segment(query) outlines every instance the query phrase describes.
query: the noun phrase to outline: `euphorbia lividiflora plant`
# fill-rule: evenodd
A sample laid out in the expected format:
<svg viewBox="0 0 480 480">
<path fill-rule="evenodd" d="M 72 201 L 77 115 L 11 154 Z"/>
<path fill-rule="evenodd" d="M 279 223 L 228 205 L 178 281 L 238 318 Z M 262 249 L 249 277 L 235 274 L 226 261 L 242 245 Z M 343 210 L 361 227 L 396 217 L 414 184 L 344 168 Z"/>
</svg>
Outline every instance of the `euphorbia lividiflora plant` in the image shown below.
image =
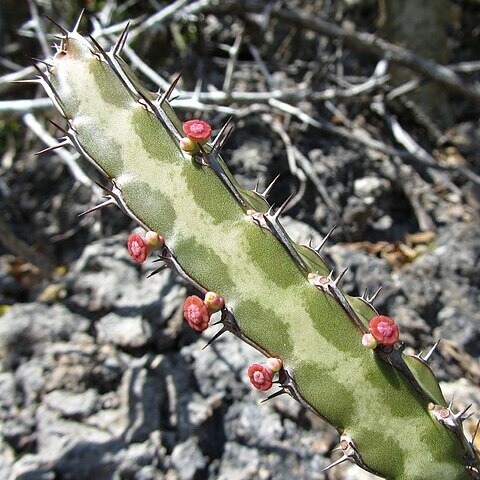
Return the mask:
<svg viewBox="0 0 480 480">
<path fill-rule="evenodd" d="M 229 171 L 219 153 L 232 126 L 226 124 L 211 141 L 212 127 L 199 119 L 182 124 L 168 103 L 169 91 L 160 96 L 148 92 L 119 57 L 128 31 L 124 31 L 112 48 L 105 51 L 94 38 L 87 39 L 74 30 L 62 30 L 61 44 L 44 71 L 39 65 L 37 78 L 67 122 L 60 145 L 72 144 L 111 180 L 105 205 L 115 203 L 146 231 L 145 235 L 132 234 L 127 245 L 132 258 L 140 263 L 156 251 L 164 267 L 171 267 L 201 292 L 201 296 L 189 296 L 184 304 L 185 321 L 198 332 L 208 328 L 212 312 L 222 312 L 215 338 L 228 330 L 266 355 L 265 364 L 252 364 L 247 372 L 254 387 L 268 391 L 276 378 L 277 389 L 270 396 L 287 393 L 335 427 L 339 431 L 341 457 L 328 468 L 347 460 L 388 480 L 463 480 L 480 478 L 479 465 L 473 442 L 466 439 L 461 426 L 467 412 L 456 412 L 445 400 L 425 357 L 405 355 L 396 322 L 374 310 L 372 298 L 347 296 L 339 287 L 340 276 L 332 275 L 319 253 L 320 249 L 294 243 L 283 228 L 279 218 L 284 206 L 276 209 L 267 202 L 265 193 L 243 189 Z"/>
</svg>

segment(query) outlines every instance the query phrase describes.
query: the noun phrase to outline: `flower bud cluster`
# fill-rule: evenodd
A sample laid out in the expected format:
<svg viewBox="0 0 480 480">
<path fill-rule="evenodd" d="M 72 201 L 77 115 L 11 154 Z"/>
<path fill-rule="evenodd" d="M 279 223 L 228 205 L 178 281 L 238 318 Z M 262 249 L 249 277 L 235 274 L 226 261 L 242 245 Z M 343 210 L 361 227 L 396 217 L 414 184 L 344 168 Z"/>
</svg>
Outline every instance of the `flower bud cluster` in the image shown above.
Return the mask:
<svg viewBox="0 0 480 480">
<path fill-rule="evenodd" d="M 183 130 L 186 136 L 180 139 L 180 148 L 191 155 L 199 152 L 199 145 L 203 145 L 207 143 L 211 137 L 212 129 L 208 123 L 201 120 L 196 119 L 185 122 L 183 125 Z"/>
<path fill-rule="evenodd" d="M 386 346 L 393 346 L 398 341 L 399 335 L 399 330 L 394 320 L 387 316 L 381 315 L 376 315 L 369 322 L 369 327 L 370 333 L 363 334 L 362 343 L 366 348 L 375 349 L 380 344 Z"/>
<path fill-rule="evenodd" d="M 273 378 L 275 374 L 282 368 L 282 361 L 277 358 L 272 357 L 267 359 L 267 361 L 265 364 L 261 364 L 255 363 L 250 365 L 248 369 L 248 374 L 250 381 L 255 388 L 265 391 L 271 388 L 273 382 Z"/>
<path fill-rule="evenodd" d="M 156 232 L 148 231 L 143 238 L 140 234 L 133 233 L 129 236 L 127 244 L 128 252 L 133 260 L 139 263 L 143 263 L 152 251 L 161 249 L 164 245 L 164 238 Z"/>
<path fill-rule="evenodd" d="M 199 296 L 194 295 L 187 297 L 184 303 L 184 317 L 189 326 L 195 330 L 200 332 L 203 331 L 208 327 L 211 315 L 216 312 L 222 309 L 224 305 L 224 301 L 222 297 L 213 292 L 207 292 L 203 300 Z"/>
</svg>

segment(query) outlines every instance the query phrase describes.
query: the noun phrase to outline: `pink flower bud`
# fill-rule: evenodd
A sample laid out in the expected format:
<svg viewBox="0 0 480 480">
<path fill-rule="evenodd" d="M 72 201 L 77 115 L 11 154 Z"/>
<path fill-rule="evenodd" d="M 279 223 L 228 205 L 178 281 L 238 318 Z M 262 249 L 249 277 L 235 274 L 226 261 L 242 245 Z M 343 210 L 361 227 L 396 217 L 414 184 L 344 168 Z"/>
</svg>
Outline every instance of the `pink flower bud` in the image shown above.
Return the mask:
<svg viewBox="0 0 480 480">
<path fill-rule="evenodd" d="M 210 318 L 210 313 L 207 307 L 201 298 L 195 295 L 186 298 L 183 308 L 184 312 L 184 317 L 190 327 L 197 331 L 204 331 L 208 326 Z"/>
<path fill-rule="evenodd" d="M 263 365 L 253 363 L 248 369 L 248 375 L 253 386 L 258 389 L 265 391 L 271 388 L 272 384 L 273 375 L 272 371 Z"/>
<path fill-rule="evenodd" d="M 281 360 L 277 358 L 271 357 L 269 358 L 268 358 L 265 366 L 266 366 L 271 372 L 276 373 L 281 369 L 283 364 Z"/>
<path fill-rule="evenodd" d="M 152 231 L 148 231 L 145 235 L 145 242 L 147 245 L 150 251 L 157 248 L 161 248 L 164 244 L 164 240 L 163 237 L 156 232 Z"/>
<path fill-rule="evenodd" d="M 368 334 L 364 334 L 362 338 L 362 344 L 366 347 L 371 349 L 375 349 L 378 345 L 377 341 L 376 340 L 372 334 L 366 333 Z"/>
<path fill-rule="evenodd" d="M 188 153 L 192 154 L 197 152 L 196 151 L 198 150 L 198 146 L 197 142 L 187 137 L 184 137 L 180 139 L 180 148 Z"/>
<path fill-rule="evenodd" d="M 185 122 L 183 125 L 183 130 L 189 139 L 193 140 L 203 145 L 208 141 L 210 137 L 212 132 L 212 128 L 207 122 L 200 120 L 195 119 Z"/>
<path fill-rule="evenodd" d="M 397 341 L 399 337 L 399 332 L 398 327 L 395 323 L 390 317 L 380 315 L 372 318 L 369 322 L 370 331 L 373 336 L 378 343 L 388 346 L 393 346 Z"/>
<path fill-rule="evenodd" d="M 139 263 L 143 263 L 146 259 L 149 253 L 147 244 L 145 242 L 144 238 L 137 234 L 133 233 L 129 236 L 127 245 L 129 254 L 133 260 Z"/>
<path fill-rule="evenodd" d="M 205 295 L 204 301 L 211 313 L 213 313 L 217 312 L 223 308 L 224 304 L 224 299 L 219 295 L 213 292 L 207 292 Z"/>
</svg>

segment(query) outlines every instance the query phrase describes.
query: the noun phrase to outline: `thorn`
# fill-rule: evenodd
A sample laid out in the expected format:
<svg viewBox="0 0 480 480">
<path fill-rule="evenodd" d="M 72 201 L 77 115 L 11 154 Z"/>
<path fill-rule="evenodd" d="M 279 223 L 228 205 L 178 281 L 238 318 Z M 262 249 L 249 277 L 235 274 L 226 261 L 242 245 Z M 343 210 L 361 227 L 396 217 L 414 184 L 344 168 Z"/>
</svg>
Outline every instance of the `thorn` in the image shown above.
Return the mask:
<svg viewBox="0 0 480 480">
<path fill-rule="evenodd" d="M 270 217 L 273 216 L 273 213 L 272 213 L 275 206 L 275 204 L 271 204 L 266 214 L 266 216 Z"/>
<path fill-rule="evenodd" d="M 234 127 L 232 123 L 234 117 L 230 116 L 225 123 L 217 135 L 212 143 L 212 148 L 215 154 L 218 154 L 233 130 Z"/>
<path fill-rule="evenodd" d="M 403 353 L 406 347 L 406 343 L 405 342 L 401 342 L 399 348 L 398 346 L 397 350 L 399 353 Z"/>
<path fill-rule="evenodd" d="M 337 277 L 333 282 L 334 286 L 337 286 L 338 284 L 341 280 L 345 274 L 348 270 L 350 268 L 346 267 Z"/>
<path fill-rule="evenodd" d="M 106 206 L 116 204 L 115 200 L 112 198 L 108 198 L 107 200 L 83 212 L 79 214 L 78 213 L 78 217 L 82 217 L 88 214 L 98 210 Z"/>
<path fill-rule="evenodd" d="M 113 193 L 114 192 L 107 187 L 103 185 L 99 182 L 95 181 L 95 184 L 99 187 L 109 195 L 112 195 Z"/>
<path fill-rule="evenodd" d="M 40 77 L 49 84 L 50 84 L 49 80 L 45 73 L 36 63 L 38 60 L 33 57 L 27 56 L 26 58 L 30 61 L 32 65 L 35 69 Z"/>
<path fill-rule="evenodd" d="M 165 257 L 160 256 L 160 257 L 152 261 L 152 263 L 158 263 L 156 262 L 164 261 L 165 259 Z"/>
<path fill-rule="evenodd" d="M 49 119 L 49 122 L 54 126 L 68 137 L 70 136 L 68 131 L 64 128 L 59 125 L 55 122 L 53 120 Z"/>
<path fill-rule="evenodd" d="M 65 146 L 69 144 L 70 143 L 67 138 L 66 140 L 65 140 L 61 142 L 56 145 L 51 146 L 41 150 L 35 153 L 35 155 L 39 155 L 53 151 L 57 149 Z"/>
<path fill-rule="evenodd" d="M 343 456 L 329 465 L 320 471 L 323 473 L 348 460 L 350 460 L 351 459 L 347 456 Z"/>
<path fill-rule="evenodd" d="M 320 252 L 333 233 L 337 227 L 337 225 L 334 225 L 325 236 L 318 247 L 314 250 L 319 254 L 320 254 Z"/>
<path fill-rule="evenodd" d="M 212 143 L 212 147 L 215 152 L 219 152 L 221 148 L 225 143 L 226 139 L 230 136 L 231 130 L 233 129 L 233 125 L 231 126 L 234 117 L 230 116 L 224 124 L 223 126 L 217 134 L 215 138 Z"/>
<path fill-rule="evenodd" d="M 280 216 L 284 211 L 291 200 L 294 196 L 294 194 L 291 194 L 281 205 L 273 216 L 274 220 L 278 219 Z"/>
<path fill-rule="evenodd" d="M 113 55 L 118 57 L 121 53 L 124 47 L 128 36 L 130 24 L 132 22 L 128 21 L 125 27 L 121 33 L 113 49 Z"/>
<path fill-rule="evenodd" d="M 83 8 L 80 13 L 78 18 L 73 28 L 72 33 L 73 33 L 77 32 L 84 15 L 85 11 L 85 8 Z"/>
<path fill-rule="evenodd" d="M 107 53 L 104 49 L 93 36 L 89 34 L 90 35 L 88 35 L 93 44 L 100 54 L 106 58 L 108 57 Z"/>
<path fill-rule="evenodd" d="M 47 15 L 45 15 L 46 18 L 62 32 L 62 34 L 68 37 L 69 31 L 61 25 L 55 21 Z"/>
<path fill-rule="evenodd" d="M 219 155 L 218 154 L 223 148 L 230 136 L 234 129 L 234 125 L 232 124 L 231 124 L 228 129 L 220 139 L 215 149 L 215 154 Z"/>
<path fill-rule="evenodd" d="M 440 338 L 433 346 L 425 356 L 423 358 L 420 353 L 420 355 L 423 361 L 428 363 L 432 355 L 438 346 L 441 340 Z"/>
<path fill-rule="evenodd" d="M 464 417 L 465 413 L 472 407 L 472 404 L 470 404 L 466 407 L 460 412 L 454 415 L 455 420 L 462 422 L 467 418 L 473 414 L 473 413 L 469 415 L 466 417 Z"/>
<path fill-rule="evenodd" d="M 167 90 L 162 96 L 159 101 L 159 107 L 160 105 L 161 107 L 164 102 L 164 101 L 168 101 L 170 96 L 174 90 L 176 86 L 182 75 L 182 73 L 179 73 L 174 79 Z"/>
<path fill-rule="evenodd" d="M 467 415 L 461 420 L 462 422 L 467 420 L 476 414 L 478 412 L 471 412 L 471 413 Z"/>
<path fill-rule="evenodd" d="M 267 187 L 261 195 L 262 196 L 263 196 L 265 200 L 266 198 L 270 193 L 274 185 L 277 181 L 280 176 L 280 174 L 278 174 Z"/>
<path fill-rule="evenodd" d="M 361 297 L 363 300 L 367 300 L 368 296 L 368 290 L 366 287 L 364 291 L 361 296 Z"/>
<path fill-rule="evenodd" d="M 208 347 L 209 346 L 222 335 L 229 330 L 228 329 L 226 326 L 223 326 L 212 338 L 208 340 L 208 341 L 204 347 L 202 347 L 202 350 Z M 221 320 L 215 324 L 222 323 L 222 320 Z"/>
<path fill-rule="evenodd" d="M 451 413 L 452 412 L 453 404 L 454 402 L 455 394 L 453 394 L 449 404 L 448 409 Z"/>
<path fill-rule="evenodd" d="M 33 79 L 28 79 L 18 80 L 14 80 L 8 83 L 21 84 L 40 84 L 41 82 L 41 80 L 37 78 Z"/>
<path fill-rule="evenodd" d="M 149 278 L 155 275 L 168 268 L 169 268 L 167 264 L 164 264 L 150 273 L 148 274 L 146 278 Z"/>
<path fill-rule="evenodd" d="M 260 403 L 262 403 L 262 404 L 270 400 L 283 394 L 289 393 L 283 388 L 282 386 L 282 388 L 271 394 L 262 400 Z"/>
<path fill-rule="evenodd" d="M 372 303 L 375 300 L 382 289 L 384 287 L 379 287 L 374 294 L 367 299 L 368 303 Z"/>
<path fill-rule="evenodd" d="M 473 446 L 477 435 L 480 427 L 480 420 L 479 420 L 476 425 L 474 432 L 471 439 L 469 443 Z"/>
<path fill-rule="evenodd" d="M 49 72 L 50 72 L 50 69 L 53 68 L 54 65 L 53 64 L 43 60 L 36 57 L 30 57 L 30 60 L 40 63 L 46 66 Z"/>
</svg>

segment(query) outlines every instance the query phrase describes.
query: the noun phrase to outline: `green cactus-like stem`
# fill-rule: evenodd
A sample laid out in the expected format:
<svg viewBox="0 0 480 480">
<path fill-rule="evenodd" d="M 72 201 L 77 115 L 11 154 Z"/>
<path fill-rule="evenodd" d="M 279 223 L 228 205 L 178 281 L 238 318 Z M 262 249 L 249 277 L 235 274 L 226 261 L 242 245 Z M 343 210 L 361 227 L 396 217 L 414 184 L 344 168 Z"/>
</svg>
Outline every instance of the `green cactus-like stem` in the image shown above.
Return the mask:
<svg viewBox="0 0 480 480">
<path fill-rule="evenodd" d="M 282 228 L 277 215 L 259 193 L 245 191 L 230 174 L 216 148 L 222 137 L 193 157 L 180 149 L 181 124 L 166 100 L 157 99 L 144 89 L 119 58 L 119 46 L 106 53 L 96 42 L 90 42 L 74 31 L 65 36 L 49 70 L 40 80 L 68 123 L 66 134 L 70 141 L 112 181 L 111 195 L 118 204 L 142 226 L 165 237 L 164 260 L 203 291 L 214 291 L 226 299 L 223 314 L 224 327 L 268 355 L 282 359 L 284 369 L 280 372 L 281 388 L 333 425 L 342 435 L 343 457 L 385 478 L 393 480 L 465 480 L 477 477 L 475 454 L 463 435 L 460 421 L 446 405 L 438 384 L 429 368 L 421 358 L 404 356 L 400 347 L 365 348 L 361 341 L 375 310 L 368 300 L 344 296 L 319 255 L 311 248 L 294 244 Z"/>
</svg>

